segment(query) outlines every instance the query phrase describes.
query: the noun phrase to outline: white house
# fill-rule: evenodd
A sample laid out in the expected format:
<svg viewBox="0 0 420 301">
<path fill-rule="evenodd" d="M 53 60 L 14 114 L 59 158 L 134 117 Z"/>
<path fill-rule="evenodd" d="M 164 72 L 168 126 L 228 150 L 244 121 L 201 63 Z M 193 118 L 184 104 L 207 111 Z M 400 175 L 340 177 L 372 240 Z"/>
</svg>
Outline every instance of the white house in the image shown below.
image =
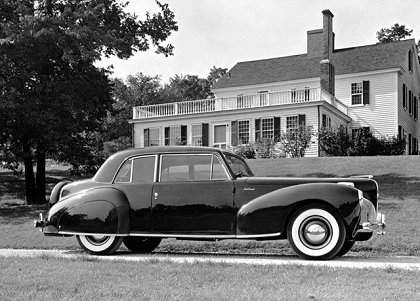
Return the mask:
<svg viewBox="0 0 420 301">
<path fill-rule="evenodd" d="M 341 49 L 334 49 L 334 34 L 332 30 L 333 14 L 328 10 L 323 10 L 323 29 L 307 31 L 307 53 L 298 55 L 237 63 L 231 70 L 212 87 L 215 99 L 208 99 L 137 107 L 133 108 L 133 119 L 129 121 L 133 126 L 133 147 L 145 147 L 153 145 L 168 145 L 179 144 L 224 147 L 253 142 L 261 138 L 272 138 L 285 131 L 298 128 L 300 124 L 311 125 L 316 131 L 322 127 L 346 126 L 350 131 L 368 127 L 377 136 L 398 136 L 407 138 L 406 154 L 417 154 L 420 131 L 418 119 L 418 105 L 420 89 L 420 68 L 414 39 L 382 44 L 377 44 Z M 314 135 L 306 156 L 319 156 L 318 136 Z"/>
</svg>

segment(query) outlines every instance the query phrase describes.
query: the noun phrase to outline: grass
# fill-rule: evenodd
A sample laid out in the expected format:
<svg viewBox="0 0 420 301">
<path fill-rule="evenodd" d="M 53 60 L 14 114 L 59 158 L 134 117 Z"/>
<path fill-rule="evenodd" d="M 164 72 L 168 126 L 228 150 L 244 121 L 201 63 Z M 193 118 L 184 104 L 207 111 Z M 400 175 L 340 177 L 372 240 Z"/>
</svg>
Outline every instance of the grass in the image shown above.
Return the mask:
<svg viewBox="0 0 420 301">
<path fill-rule="evenodd" d="M 206 263 L 182 264 L 155 261 L 145 262 L 123 262 L 99 261 L 88 257 L 75 260 L 56 259 L 46 255 L 36 259 L 0 258 L 0 300 L 55 300 L 59 299 L 74 300 L 96 299 L 107 300 L 198 300 L 356 300 L 360 299 L 379 300 L 418 300 L 420 296 L 419 272 L 399 270 L 391 268 L 383 270 L 369 269 L 350 269 L 298 266 L 256 266 Z M 313 158 L 252 161 L 248 162 L 258 176 L 345 176 L 357 174 L 373 174 L 380 186 L 380 210 L 387 215 L 388 228 L 385 236 L 376 237 L 366 242 L 359 242 L 348 255 L 353 256 L 395 256 L 399 255 L 420 256 L 419 224 L 420 208 L 419 184 L 420 180 L 419 157 L 337 158 Z M 80 249 L 75 238 L 45 237 L 33 227 L 33 220 L 37 218 L 39 212 L 47 211 L 47 206 L 28 206 L 24 204 L 24 184 L 22 178 L 18 178 L 9 173 L 0 172 L 0 248 L 55 249 Z M 280 241 L 259 242 L 251 241 L 192 242 L 169 239 L 163 241 L 156 251 L 189 253 L 193 252 L 237 254 L 266 254 L 289 255 L 294 254 L 286 242 Z M 64 170 L 49 170 L 48 175 L 49 190 L 59 179 L 70 176 Z"/>
<path fill-rule="evenodd" d="M 283 266 L 251 266 L 245 265 L 196 263 L 188 264 L 164 263 L 155 261 L 140 263 L 127 262 L 64 260 L 46 257 L 39 259 L 27 259 L 23 260 L 14 258 L 0 259 L 0 300 L 7 300 L 125 300 L 356 300 L 360 299 L 379 300 L 418 300 L 420 292 L 420 285 L 418 281 L 419 272 L 390 269 L 382 270 L 379 278 L 377 269 L 348 269 L 289 265 Z"/>
</svg>

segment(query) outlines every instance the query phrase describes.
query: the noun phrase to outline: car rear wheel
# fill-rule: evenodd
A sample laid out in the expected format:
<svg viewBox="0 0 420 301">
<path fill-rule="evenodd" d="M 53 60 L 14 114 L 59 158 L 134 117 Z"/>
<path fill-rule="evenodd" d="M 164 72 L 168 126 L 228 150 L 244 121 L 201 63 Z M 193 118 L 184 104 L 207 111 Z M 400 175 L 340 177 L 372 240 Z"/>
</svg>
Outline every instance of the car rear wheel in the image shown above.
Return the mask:
<svg viewBox="0 0 420 301">
<path fill-rule="evenodd" d="M 152 251 L 157 248 L 160 243 L 162 239 L 161 238 L 149 237 L 140 237 L 130 236 L 124 238 L 124 245 L 130 250 L 134 252 L 141 253 L 147 253 Z"/>
<path fill-rule="evenodd" d="M 77 236 L 77 240 L 80 246 L 86 251 L 92 254 L 99 255 L 108 255 L 114 253 L 120 246 L 123 240 L 123 237 L 116 236 L 96 235 L 81 235 Z"/>
<path fill-rule="evenodd" d="M 327 260 L 337 255 L 344 245 L 346 236 L 346 229 L 343 221 L 333 210 L 326 206 L 322 205 L 310 205 L 301 208 L 293 215 L 288 226 L 287 235 L 289 242 L 294 251 L 302 258 L 312 260 Z"/>
</svg>

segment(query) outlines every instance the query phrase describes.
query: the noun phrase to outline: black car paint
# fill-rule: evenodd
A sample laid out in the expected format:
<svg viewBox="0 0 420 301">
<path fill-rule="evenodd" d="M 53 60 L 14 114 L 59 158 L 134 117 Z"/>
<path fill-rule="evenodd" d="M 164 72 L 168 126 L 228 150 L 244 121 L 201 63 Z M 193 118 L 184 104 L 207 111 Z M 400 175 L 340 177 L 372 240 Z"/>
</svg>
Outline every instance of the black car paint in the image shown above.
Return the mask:
<svg viewBox="0 0 420 301">
<path fill-rule="evenodd" d="M 371 201 L 377 207 L 376 190 L 376 183 L 370 179 L 354 178 L 335 179 L 304 178 L 236 178 L 231 169 L 227 166 L 231 179 L 224 181 L 129 184 L 113 184 L 112 180 L 125 160 L 138 156 L 153 154 L 187 154 L 196 153 L 217 155 L 226 163 L 222 151 L 211 148 L 192 148 L 188 147 L 176 148 L 167 147 L 127 151 L 115 155 L 105 162 L 93 179 L 62 185 L 61 190 L 66 196 L 51 208 L 44 231 L 45 234 L 94 234 L 98 233 L 116 235 L 153 235 L 165 237 L 182 237 L 186 236 L 197 237 L 256 237 L 273 236 L 280 237 L 285 231 L 290 214 L 297 207 L 310 202 L 318 202 L 328 204 L 337 210 L 343 218 L 350 234 L 355 233 L 357 227 L 360 210 L 358 194 L 356 189 L 345 185 L 336 185 L 337 182 L 353 182 L 355 187 L 362 188 Z"/>
</svg>

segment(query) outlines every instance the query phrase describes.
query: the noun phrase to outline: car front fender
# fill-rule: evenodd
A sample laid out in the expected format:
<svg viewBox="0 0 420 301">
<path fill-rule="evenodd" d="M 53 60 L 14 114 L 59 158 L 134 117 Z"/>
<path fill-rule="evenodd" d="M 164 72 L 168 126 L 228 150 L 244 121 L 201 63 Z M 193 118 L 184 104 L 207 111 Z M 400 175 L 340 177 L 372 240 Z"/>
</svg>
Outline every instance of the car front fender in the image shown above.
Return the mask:
<svg viewBox="0 0 420 301">
<path fill-rule="evenodd" d="M 358 223 L 360 216 L 359 191 L 355 188 L 345 185 L 333 183 L 310 183 L 291 186 L 279 189 L 258 197 L 247 203 L 238 210 L 237 217 L 237 235 L 255 235 L 280 234 L 285 232 L 289 218 L 298 207 L 312 203 L 319 203 L 326 204 L 335 209 L 340 215 L 350 231 L 349 233 L 353 233 Z"/>
<path fill-rule="evenodd" d="M 54 205 L 50 209 L 46 223 L 46 229 L 56 229 L 51 233 L 60 234 L 99 234 L 122 235 L 129 233 L 129 204 L 125 195 L 117 189 L 109 187 L 98 187 L 82 191 L 63 200 Z"/>
</svg>

